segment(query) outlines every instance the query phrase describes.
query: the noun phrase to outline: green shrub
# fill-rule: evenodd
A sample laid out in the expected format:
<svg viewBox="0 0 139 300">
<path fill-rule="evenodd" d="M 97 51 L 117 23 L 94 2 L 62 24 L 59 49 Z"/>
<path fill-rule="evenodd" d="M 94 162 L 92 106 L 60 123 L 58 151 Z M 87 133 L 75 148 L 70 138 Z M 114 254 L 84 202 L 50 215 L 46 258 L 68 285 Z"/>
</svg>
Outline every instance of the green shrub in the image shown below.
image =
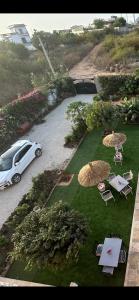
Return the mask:
<svg viewBox="0 0 139 300">
<path fill-rule="evenodd" d="M 5 236 L 1 234 L 0 235 L 0 247 L 1 247 L 5 246 L 8 242 Z"/>
<path fill-rule="evenodd" d="M 117 95 L 125 97 L 127 95 L 131 95 L 135 94 L 139 92 L 139 87 L 138 89 L 139 83 L 139 79 L 134 76 L 136 75 L 112 75 L 108 76 L 99 76 L 99 81 L 101 85 L 102 89 L 102 92 L 105 93 L 105 97 L 107 97 L 110 95 Z"/>
<path fill-rule="evenodd" d="M 100 94 L 98 94 L 93 97 L 93 101 L 101 101 L 102 99 L 102 98 Z"/>
<path fill-rule="evenodd" d="M 17 206 L 17 207 L 14 211 L 14 212 L 9 219 L 8 221 L 10 225 L 11 224 L 12 227 L 15 227 L 22 222 L 25 216 L 29 213 L 30 209 L 29 205 L 25 203 L 24 204 Z"/>
<path fill-rule="evenodd" d="M 86 132 L 87 128 L 86 124 L 82 123 L 78 124 L 77 124 L 73 126 L 72 127 L 72 132 L 66 136 L 65 137 L 65 145 L 68 146 L 68 144 L 74 144 L 72 145 L 76 144 L 75 145 L 78 143 L 85 133 Z"/>
</svg>

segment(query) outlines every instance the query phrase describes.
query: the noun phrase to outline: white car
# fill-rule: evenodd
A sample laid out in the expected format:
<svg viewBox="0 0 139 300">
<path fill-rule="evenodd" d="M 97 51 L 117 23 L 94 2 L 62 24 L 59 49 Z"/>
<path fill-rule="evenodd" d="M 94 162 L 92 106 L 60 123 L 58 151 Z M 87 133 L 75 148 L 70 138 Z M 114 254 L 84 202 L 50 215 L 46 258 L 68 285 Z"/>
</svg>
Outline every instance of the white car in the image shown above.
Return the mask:
<svg viewBox="0 0 139 300">
<path fill-rule="evenodd" d="M 42 153 L 42 148 L 40 144 L 36 142 L 32 142 L 27 140 L 18 140 L 17 142 L 12 145 L 9 149 L 0 156 L 0 188 L 1 190 L 5 188 L 7 186 L 18 183 L 21 179 L 21 175 L 35 157 L 40 157 Z"/>
</svg>

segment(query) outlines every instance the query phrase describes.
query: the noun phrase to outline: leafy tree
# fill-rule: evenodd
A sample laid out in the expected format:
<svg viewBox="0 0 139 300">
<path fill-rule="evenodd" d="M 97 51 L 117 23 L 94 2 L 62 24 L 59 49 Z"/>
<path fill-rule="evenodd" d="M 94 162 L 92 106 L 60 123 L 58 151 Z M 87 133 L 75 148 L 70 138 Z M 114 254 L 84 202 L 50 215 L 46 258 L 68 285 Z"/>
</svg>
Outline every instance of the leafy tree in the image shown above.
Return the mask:
<svg viewBox="0 0 139 300">
<path fill-rule="evenodd" d="M 76 102 L 74 102 L 70 104 L 69 104 L 68 108 L 66 112 L 67 116 L 67 119 L 71 120 L 75 125 L 81 123 L 86 125 L 85 120 L 86 109 L 88 104 L 80 101 Z"/>
<path fill-rule="evenodd" d="M 96 29 L 100 29 L 104 27 L 105 21 L 102 19 L 95 19 L 93 23 L 94 23 Z"/>
<path fill-rule="evenodd" d="M 113 24 L 113 27 L 121 27 L 126 25 L 126 20 L 122 17 L 120 17 L 116 19 Z"/>
<path fill-rule="evenodd" d="M 24 59 L 28 59 L 30 54 L 29 50 L 23 45 L 21 44 L 17 44 L 9 42 L 2 41 L 1 43 L 0 41 L 0 53 L 4 53 L 7 52 L 11 57 L 11 55 L 15 57 L 15 58 Z"/>
<path fill-rule="evenodd" d="M 81 246 L 85 241 L 87 236 L 87 226 L 86 222 L 83 217 L 80 213 L 70 208 L 68 204 L 59 201 L 50 207 L 44 208 L 37 211 L 38 212 L 33 211 L 25 217 L 24 221 L 17 227 L 16 231 L 13 235 L 12 240 L 14 244 L 14 249 L 11 255 L 12 259 L 16 260 L 20 259 L 26 261 L 26 268 L 30 269 L 34 266 L 41 268 L 49 267 L 52 268 L 63 268 L 67 263 L 77 262 L 79 255 L 79 250 Z"/>
<path fill-rule="evenodd" d="M 94 104 L 89 105 L 86 119 L 86 123 L 88 127 L 89 130 L 91 130 L 95 128 L 103 127 L 107 130 L 108 129 L 112 130 L 116 128 L 120 120 L 121 115 L 118 107 L 113 105 L 109 102 L 105 102 L 101 101 L 98 102 L 96 101 L 92 103 Z"/>
</svg>

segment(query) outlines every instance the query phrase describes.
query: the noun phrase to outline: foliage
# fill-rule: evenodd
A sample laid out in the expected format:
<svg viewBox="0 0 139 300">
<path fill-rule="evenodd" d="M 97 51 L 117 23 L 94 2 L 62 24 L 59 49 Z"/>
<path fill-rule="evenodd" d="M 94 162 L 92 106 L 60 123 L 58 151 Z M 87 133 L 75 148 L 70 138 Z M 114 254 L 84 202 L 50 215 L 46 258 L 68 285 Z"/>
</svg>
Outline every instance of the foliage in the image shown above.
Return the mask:
<svg viewBox="0 0 139 300">
<path fill-rule="evenodd" d="M 93 23 L 94 23 L 96 29 L 100 29 L 104 27 L 105 21 L 102 19 L 95 19 Z"/>
<path fill-rule="evenodd" d="M 87 127 L 85 123 L 77 123 L 76 125 L 72 126 L 72 130 L 71 133 L 66 136 L 65 136 L 64 140 L 65 138 L 65 142 L 64 146 L 67 147 L 72 147 L 76 146 L 84 135 L 87 129 Z"/>
<path fill-rule="evenodd" d="M 113 32 L 109 34 L 105 32 L 105 34 L 104 38 L 102 42 L 96 50 L 94 54 L 93 56 L 92 54 L 92 60 L 96 66 L 104 68 L 108 66 L 113 66 L 113 64 L 121 64 L 126 67 L 128 67 L 127 66 L 131 68 L 132 67 L 127 65 L 129 64 L 136 61 L 137 58 L 138 60 L 139 48 L 139 36 L 137 31 L 135 29 L 135 31 L 125 34 L 120 35 L 120 32 L 117 36 L 115 32 Z"/>
<path fill-rule="evenodd" d="M 102 99 L 102 98 L 100 94 L 98 94 L 93 97 L 93 101 L 101 101 Z"/>
<path fill-rule="evenodd" d="M 31 121 L 35 120 L 35 119 L 38 114 L 46 104 L 46 97 L 40 92 L 36 90 L 33 91 L 28 94 L 15 100 L 3 107 L 1 111 L 2 111 L 4 118 L 6 117 L 6 120 L 9 120 L 9 123 L 7 127 L 7 131 L 8 131 L 10 126 L 12 126 L 12 130 L 16 131 L 20 124 L 24 123 L 26 121 Z M 6 124 L 7 126 L 7 121 Z"/>
<path fill-rule="evenodd" d="M 2 247 L 6 245 L 7 244 L 7 240 L 5 236 L 2 234 L 0 234 L 0 247 Z"/>
<path fill-rule="evenodd" d="M 72 121 L 74 124 L 78 124 L 83 123 L 85 124 L 85 119 L 86 109 L 88 104 L 84 102 L 79 101 L 77 102 L 73 102 L 69 104 L 66 112 L 67 119 Z"/>
<path fill-rule="evenodd" d="M 119 17 L 118 19 L 117 17 L 113 24 L 113 27 L 121 27 L 126 25 L 126 21 L 123 17 Z"/>
<path fill-rule="evenodd" d="M 116 128 L 120 120 L 120 116 L 121 117 L 119 108 L 117 106 L 113 106 L 110 102 L 105 102 L 101 101 L 97 102 L 96 101 L 88 107 L 88 111 L 86 119 L 86 123 L 88 127 L 89 130 L 91 130 L 95 128 L 104 127 L 105 129 L 112 130 Z"/>
<path fill-rule="evenodd" d="M 26 267 L 31 269 L 34 265 L 40 268 L 45 268 L 46 266 L 52 268 L 63 268 L 65 264 L 78 261 L 80 246 L 85 242 L 87 234 L 87 227 L 86 222 L 80 213 L 71 209 L 69 205 L 60 201 L 53 205 L 48 208 L 43 208 L 37 212 L 31 212 L 17 228 L 13 236 L 12 240 L 14 244 L 14 249 L 11 254 L 12 260 L 24 259 L 27 263 Z"/>
<path fill-rule="evenodd" d="M 25 217 L 29 212 L 30 207 L 28 207 L 30 206 L 26 203 L 23 204 L 18 206 L 17 207 L 14 212 L 14 214 L 11 219 L 12 219 L 10 222 L 10 218 L 8 223 L 9 224 L 13 227 L 15 227 L 20 224 Z"/>
<path fill-rule="evenodd" d="M 65 94 L 68 93 L 71 95 L 71 96 L 76 94 L 75 89 L 72 78 L 69 78 L 71 77 L 65 75 L 64 77 L 62 73 L 61 77 L 58 73 L 57 78 L 54 79 L 50 82 L 49 87 L 51 89 L 55 88 L 57 91 L 57 96 L 61 98 L 65 98 Z"/>
<path fill-rule="evenodd" d="M 40 66 L 35 63 L 30 57 L 29 51 L 23 46 L 22 45 L 18 45 L 8 42 L 0 42 L 0 88 L 1 92 L 0 97 L 0 104 L 1 106 L 11 101 L 19 96 L 29 92 L 31 89 L 32 91 L 32 85 L 30 75 L 31 72 L 38 73 L 41 71 Z"/>
<path fill-rule="evenodd" d="M 120 108 L 121 110 L 123 121 L 126 123 L 139 123 L 139 98 L 131 98 L 129 101 L 125 99 L 124 102 Z"/>
<path fill-rule="evenodd" d="M 139 85 L 139 79 L 135 78 L 135 76 L 133 75 L 113 75 L 109 76 L 99 76 L 99 81 L 101 85 L 102 89 L 106 96 L 113 95 L 118 95 L 124 97 L 127 95 L 133 95 L 137 93 L 138 93 L 139 89 L 138 87 Z"/>
<path fill-rule="evenodd" d="M 78 143 L 85 133 L 87 129 L 86 121 L 86 115 L 88 104 L 80 101 L 76 102 L 72 102 L 68 107 L 66 113 L 67 119 L 72 121 L 74 125 L 73 127 L 72 125 L 72 129 L 71 133 L 66 136 L 65 137 L 65 146 L 70 147 L 72 146 L 73 147 Z"/>
</svg>

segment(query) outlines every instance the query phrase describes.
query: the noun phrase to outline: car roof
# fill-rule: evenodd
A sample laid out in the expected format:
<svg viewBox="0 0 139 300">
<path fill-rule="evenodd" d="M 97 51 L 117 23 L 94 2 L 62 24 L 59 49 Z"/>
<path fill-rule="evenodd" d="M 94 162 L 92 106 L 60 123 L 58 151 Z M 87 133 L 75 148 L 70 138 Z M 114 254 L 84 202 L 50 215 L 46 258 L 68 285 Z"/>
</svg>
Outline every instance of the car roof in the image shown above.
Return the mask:
<svg viewBox="0 0 139 300">
<path fill-rule="evenodd" d="M 11 146 L 8 150 L 1 155 L 1 158 L 5 159 L 9 158 L 12 159 L 17 152 L 25 145 L 29 143 L 31 143 L 27 140 L 19 140 L 12 145 Z"/>
<path fill-rule="evenodd" d="M 27 143 L 31 141 L 28 140 L 20 140 L 16 141 L 14 144 L 13 143 L 11 147 L 20 146 L 21 147 Z"/>
</svg>

